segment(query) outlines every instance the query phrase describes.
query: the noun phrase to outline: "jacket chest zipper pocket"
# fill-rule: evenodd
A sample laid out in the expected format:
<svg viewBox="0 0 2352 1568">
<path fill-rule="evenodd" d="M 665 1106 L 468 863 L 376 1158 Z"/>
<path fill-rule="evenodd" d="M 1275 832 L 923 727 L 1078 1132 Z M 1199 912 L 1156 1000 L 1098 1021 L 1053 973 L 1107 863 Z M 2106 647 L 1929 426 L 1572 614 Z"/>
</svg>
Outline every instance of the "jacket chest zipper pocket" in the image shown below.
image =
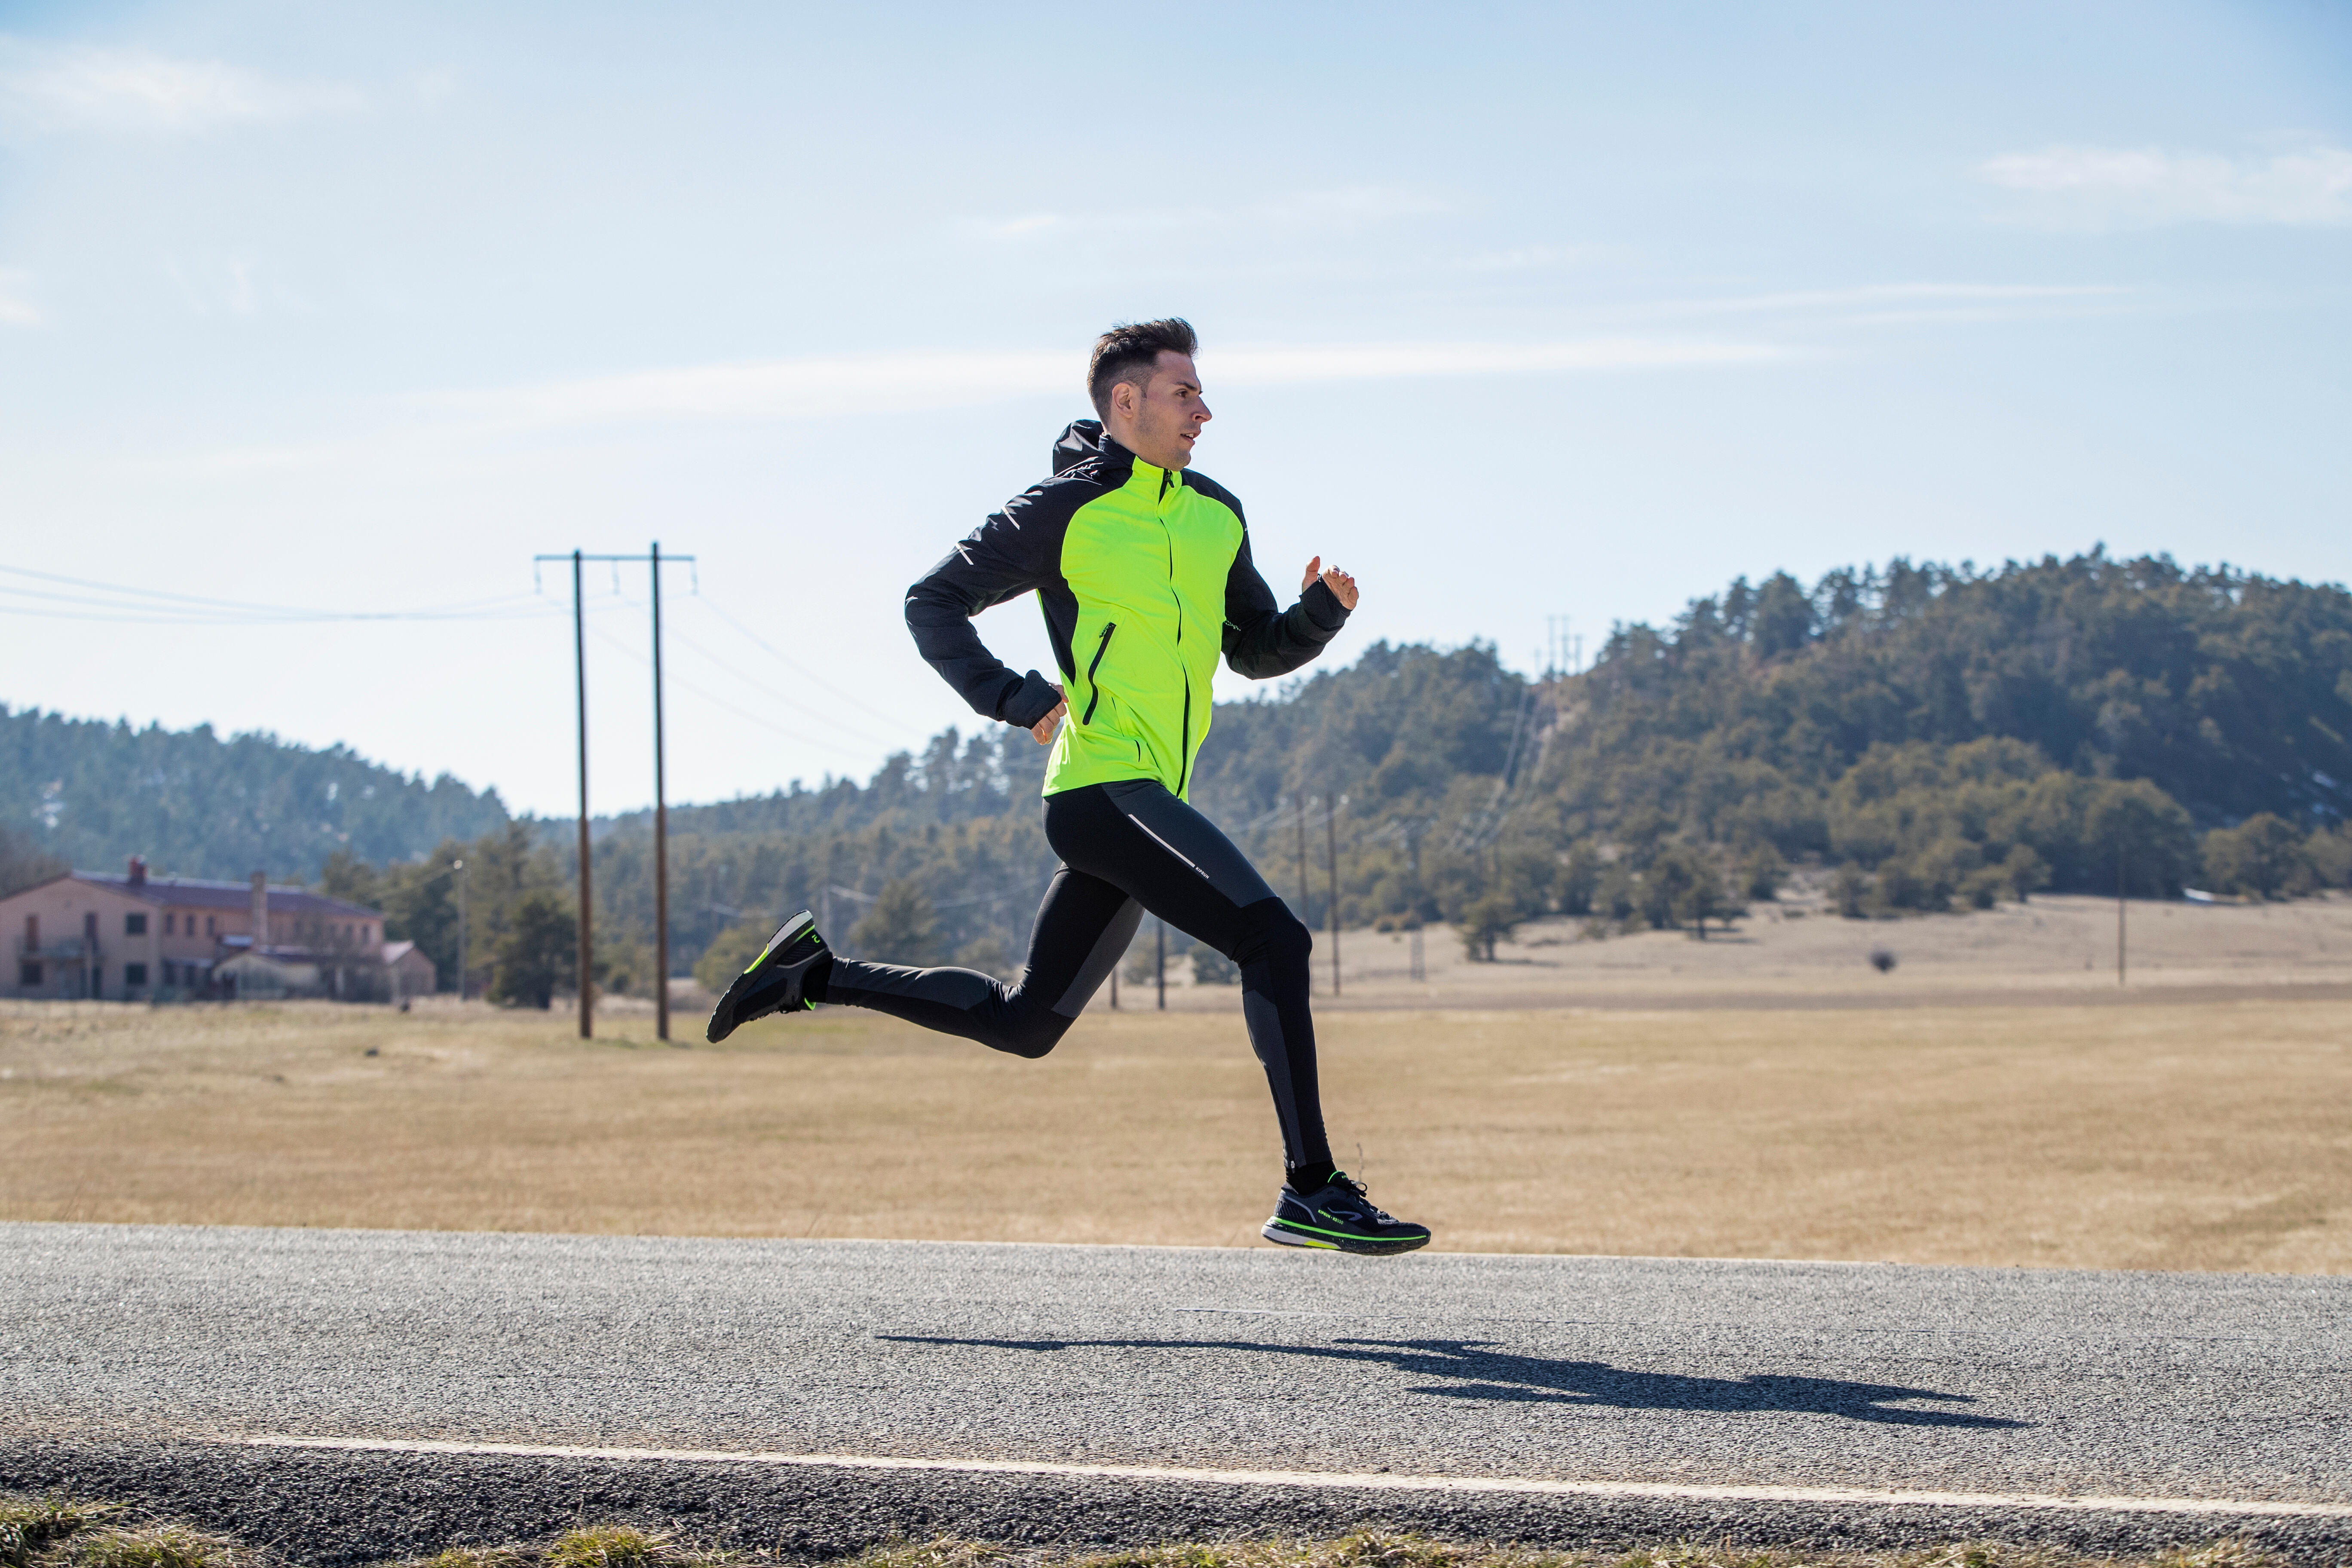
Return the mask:
<svg viewBox="0 0 2352 1568">
<path fill-rule="evenodd" d="M 1116 628 L 1116 623 L 1107 623 L 1100 635 L 1097 648 L 1087 668 L 1087 676 L 1091 690 L 1088 704 L 1079 721 L 1082 725 L 1090 723 L 1101 693 L 1099 686 L 1095 683 L 1096 673 L 1107 651 L 1108 644 Z"/>
</svg>

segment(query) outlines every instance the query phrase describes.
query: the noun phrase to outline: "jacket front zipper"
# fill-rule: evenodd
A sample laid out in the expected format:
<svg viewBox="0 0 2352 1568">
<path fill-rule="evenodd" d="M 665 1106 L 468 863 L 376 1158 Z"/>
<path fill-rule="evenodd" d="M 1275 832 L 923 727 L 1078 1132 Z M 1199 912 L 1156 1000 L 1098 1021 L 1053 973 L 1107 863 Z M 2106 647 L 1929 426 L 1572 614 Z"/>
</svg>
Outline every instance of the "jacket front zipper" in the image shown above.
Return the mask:
<svg viewBox="0 0 2352 1568">
<path fill-rule="evenodd" d="M 1168 548 L 1169 584 L 1175 612 L 1175 642 L 1177 647 L 1179 669 L 1182 677 L 1184 689 L 1180 744 L 1180 773 L 1174 792 L 1181 798 L 1189 776 L 1190 754 L 1189 723 L 1191 692 L 1189 668 L 1184 666 L 1182 654 L 1183 605 L 1181 596 L 1176 586 L 1173 532 L 1163 514 L 1160 521 Z M 1168 476 L 1163 475 L 1162 498 L 1166 494 Z"/>
<path fill-rule="evenodd" d="M 1116 622 L 1107 622 L 1100 635 L 1097 649 L 1087 668 L 1087 678 L 1091 689 L 1088 704 L 1079 721 L 1083 725 L 1090 723 L 1101 693 L 1100 688 L 1096 682 L 1096 673 L 1107 651 L 1109 640 L 1116 628 Z"/>
</svg>

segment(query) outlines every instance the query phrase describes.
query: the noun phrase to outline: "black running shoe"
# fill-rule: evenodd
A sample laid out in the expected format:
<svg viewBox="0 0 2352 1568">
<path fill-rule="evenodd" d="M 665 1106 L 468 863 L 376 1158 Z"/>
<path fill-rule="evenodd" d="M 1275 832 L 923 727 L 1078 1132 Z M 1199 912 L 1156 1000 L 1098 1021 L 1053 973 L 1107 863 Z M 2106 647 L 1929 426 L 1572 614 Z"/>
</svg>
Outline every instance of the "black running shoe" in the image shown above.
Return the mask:
<svg viewBox="0 0 2352 1568">
<path fill-rule="evenodd" d="M 705 1032 L 709 1043 L 719 1043 L 742 1024 L 774 1013 L 812 1010 L 814 1005 L 803 994 L 807 976 L 818 961 L 831 957 L 830 949 L 816 930 L 814 915 L 805 910 L 788 920 L 719 1001 Z"/>
<path fill-rule="evenodd" d="M 1283 1245 L 1373 1255 L 1399 1254 L 1419 1248 L 1431 1241 L 1431 1232 L 1424 1226 L 1397 1220 L 1369 1201 L 1364 1184 L 1336 1172 L 1329 1184 L 1304 1197 L 1286 1185 L 1280 1192 L 1276 1211 L 1261 1230 L 1266 1239 Z"/>
</svg>

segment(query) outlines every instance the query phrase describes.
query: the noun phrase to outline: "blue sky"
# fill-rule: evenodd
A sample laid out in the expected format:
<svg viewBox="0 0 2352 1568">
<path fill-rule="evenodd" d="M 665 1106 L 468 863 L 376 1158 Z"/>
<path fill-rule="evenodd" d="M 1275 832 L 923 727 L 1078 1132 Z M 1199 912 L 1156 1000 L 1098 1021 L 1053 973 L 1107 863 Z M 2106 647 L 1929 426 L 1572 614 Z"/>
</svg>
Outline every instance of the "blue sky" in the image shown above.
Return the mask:
<svg viewBox="0 0 2352 1568">
<path fill-rule="evenodd" d="M 519 808 L 572 809 L 568 578 L 532 579 L 535 552 L 669 550 L 698 558 L 668 583 L 672 798 L 701 800 L 849 772 L 971 716 L 915 657 L 898 618 L 903 587 L 990 510 L 1043 472 L 1049 439 L 1079 413 L 1085 345 L 1110 320 L 1182 312 L 1200 327 L 1213 424 L 1197 463 L 1240 494 L 1278 592 L 1318 551 L 1359 573 L 1367 596 L 1346 640 L 1488 638 L 1531 668 L 1556 614 L 1597 646 L 1613 619 L 1661 619 L 1730 579 L 1905 555 L 1982 563 L 2095 544 L 2341 583 L 2352 561 L 2352 9 L 2331 4 L 2155 4 L 1483 6 L 1309 4 L 1169 7 L 188 4 L 0 5 L 0 700 L 89 715 L 268 730 L 499 787 Z M 644 571 L 590 574 L 593 766 L 600 811 L 649 798 Z M 1047 659 L 1026 604 L 983 616 L 982 632 L 1017 667 Z M 58 578 L 273 609 L 128 599 Z M 439 619 L 329 619 L 458 605 Z"/>
</svg>

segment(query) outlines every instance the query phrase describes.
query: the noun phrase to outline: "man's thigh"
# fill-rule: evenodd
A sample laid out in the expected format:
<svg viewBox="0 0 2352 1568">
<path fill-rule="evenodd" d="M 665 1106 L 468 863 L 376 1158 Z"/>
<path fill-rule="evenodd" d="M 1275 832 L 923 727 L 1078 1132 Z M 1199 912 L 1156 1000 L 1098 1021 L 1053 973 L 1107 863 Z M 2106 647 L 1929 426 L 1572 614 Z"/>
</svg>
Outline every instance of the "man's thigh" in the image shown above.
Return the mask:
<svg viewBox="0 0 2352 1568">
<path fill-rule="evenodd" d="M 1230 957 L 1245 930 L 1240 911 L 1276 895 L 1244 856 L 1212 822 L 1154 781 L 1126 781 L 1078 791 L 1048 818 L 1048 837 L 1066 864 L 1120 889 L 1149 911 Z"/>
<path fill-rule="evenodd" d="M 1142 910 L 1123 888 L 1066 864 L 1055 873 L 1037 913 L 1020 990 L 1025 1005 L 1043 1006 L 1066 1017 L 1076 1017 L 1124 954 L 1140 923 Z"/>
</svg>

